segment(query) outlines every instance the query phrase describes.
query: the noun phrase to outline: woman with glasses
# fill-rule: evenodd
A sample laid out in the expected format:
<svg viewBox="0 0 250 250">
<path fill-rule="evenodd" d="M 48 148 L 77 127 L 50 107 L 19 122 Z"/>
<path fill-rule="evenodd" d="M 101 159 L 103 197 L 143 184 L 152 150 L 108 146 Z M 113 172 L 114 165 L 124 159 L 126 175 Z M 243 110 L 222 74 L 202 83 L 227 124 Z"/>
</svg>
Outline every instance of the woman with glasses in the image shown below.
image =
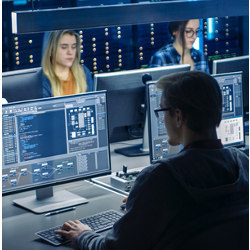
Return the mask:
<svg viewBox="0 0 250 250">
<path fill-rule="evenodd" d="M 168 44 L 156 52 L 151 58 L 149 63 L 149 67 L 155 67 L 171 65 L 178 64 L 187 64 L 191 65 L 191 70 L 196 70 L 203 71 L 209 73 L 208 61 L 205 55 L 200 51 L 193 48 L 193 45 L 199 33 L 200 22 L 199 19 L 190 19 L 192 20 L 182 21 L 170 22 L 168 28 L 171 35 L 173 39 L 173 43 Z"/>
</svg>

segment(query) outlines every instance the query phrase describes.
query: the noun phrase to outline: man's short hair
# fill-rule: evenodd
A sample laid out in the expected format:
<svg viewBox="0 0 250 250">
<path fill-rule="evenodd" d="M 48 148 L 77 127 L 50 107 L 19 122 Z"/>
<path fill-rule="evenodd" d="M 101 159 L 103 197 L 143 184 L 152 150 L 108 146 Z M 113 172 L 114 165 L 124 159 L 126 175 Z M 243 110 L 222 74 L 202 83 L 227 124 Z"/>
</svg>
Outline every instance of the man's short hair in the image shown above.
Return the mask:
<svg viewBox="0 0 250 250">
<path fill-rule="evenodd" d="M 160 78 L 157 83 L 157 87 L 163 90 L 162 97 L 162 105 L 164 105 L 164 108 L 171 108 L 170 114 L 173 114 L 173 111 L 177 108 L 182 110 L 185 121 L 186 120 L 188 128 L 194 131 L 199 133 L 219 126 L 221 120 L 222 110 L 222 96 L 220 88 L 217 82 L 213 77 L 206 73 L 199 71 L 189 71 L 187 72 L 181 72 L 168 75 Z"/>
</svg>

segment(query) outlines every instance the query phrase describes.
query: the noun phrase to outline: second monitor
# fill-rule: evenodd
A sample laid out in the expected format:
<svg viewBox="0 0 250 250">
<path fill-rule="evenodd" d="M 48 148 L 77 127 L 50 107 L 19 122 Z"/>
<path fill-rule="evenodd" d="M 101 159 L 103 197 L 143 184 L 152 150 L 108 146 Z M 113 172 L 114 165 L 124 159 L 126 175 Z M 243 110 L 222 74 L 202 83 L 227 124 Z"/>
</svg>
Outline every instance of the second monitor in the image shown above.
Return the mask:
<svg viewBox="0 0 250 250">
<path fill-rule="evenodd" d="M 213 74 L 217 74 L 234 72 L 243 71 L 242 78 L 243 100 L 243 105 L 245 122 L 246 120 L 247 122 L 249 115 L 249 55 L 244 55 L 246 56 L 241 56 L 223 59 L 213 61 Z"/>
<path fill-rule="evenodd" d="M 217 129 L 218 138 L 221 139 L 222 143 L 225 147 L 233 146 L 238 147 L 245 147 L 244 132 L 243 107 L 242 75 L 242 72 L 236 72 L 234 73 L 229 73 L 214 75 L 213 76 L 217 81 L 221 89 L 223 101 L 222 112 L 222 119 L 220 125 Z M 149 135 L 150 157 L 150 161 L 151 163 L 161 159 L 166 158 L 171 154 L 179 152 L 179 147 L 171 147 L 168 143 L 168 136 L 165 128 L 164 119 L 164 114 L 159 112 L 159 118 L 155 117 L 154 109 L 159 108 L 162 91 L 156 87 L 156 81 L 147 82 L 147 93 L 149 125 Z"/>
</svg>

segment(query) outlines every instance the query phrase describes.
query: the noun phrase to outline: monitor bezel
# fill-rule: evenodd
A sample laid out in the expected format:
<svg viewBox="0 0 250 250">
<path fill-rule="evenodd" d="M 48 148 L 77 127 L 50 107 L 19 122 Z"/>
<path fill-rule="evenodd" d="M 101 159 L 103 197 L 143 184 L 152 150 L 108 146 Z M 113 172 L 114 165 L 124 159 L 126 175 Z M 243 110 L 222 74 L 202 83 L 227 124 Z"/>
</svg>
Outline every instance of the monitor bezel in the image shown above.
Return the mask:
<svg viewBox="0 0 250 250">
<path fill-rule="evenodd" d="M 82 176 L 76 176 L 67 178 L 60 180 L 54 180 L 46 182 L 47 183 L 31 184 L 30 186 L 20 187 L 15 189 L 11 189 L 3 190 L 2 188 L 2 196 L 10 195 L 13 194 L 23 192 L 40 189 L 43 188 L 56 186 L 76 181 L 88 180 L 89 179 L 97 177 L 111 174 L 112 170 L 111 164 L 111 160 L 110 145 L 109 140 L 107 145 L 108 153 L 108 159 L 109 169 L 106 170 L 99 173 L 93 173 Z M 74 98 L 78 98 L 84 96 L 96 95 L 101 94 L 105 94 L 105 99 L 107 104 L 107 93 L 106 89 L 101 91 L 89 92 L 85 93 L 72 95 L 56 97 L 43 98 L 39 99 L 32 100 L 26 101 L 28 100 L 17 102 L 15 102 L 4 104 L 3 103 L 3 107 L 21 105 L 30 104 L 38 102 L 43 102 L 57 100 L 67 99 Z M 106 122 L 107 134 L 107 138 L 109 138 L 108 120 L 107 116 Z M 106 112 L 108 116 L 107 105 L 106 104 L 106 106 Z"/>
<path fill-rule="evenodd" d="M 212 73 L 213 71 L 212 75 L 219 74 L 225 74 L 223 73 L 217 73 L 217 70 L 218 64 L 226 62 L 224 63 L 227 63 L 233 61 L 238 61 L 246 59 L 250 60 L 249 59 L 249 55 L 247 55 L 243 56 L 233 57 L 221 59 L 215 60 L 213 60 L 213 64 Z M 227 73 L 231 73 L 229 72 L 224 72 Z"/>
<path fill-rule="evenodd" d="M 180 68 L 180 69 L 184 69 L 185 68 L 188 72 L 190 69 L 190 65 L 188 64 L 177 64 L 173 65 L 163 66 L 160 67 L 146 68 L 130 70 L 116 71 L 118 72 L 103 73 L 95 74 L 94 77 L 94 90 L 101 90 L 106 89 L 101 86 L 98 86 L 98 78 L 105 78 L 121 76 L 132 75 L 141 75 L 141 77 L 146 74 L 149 74 L 155 72 L 160 72 L 169 71 L 172 69 L 174 70 Z M 135 86 L 133 85 L 127 84 L 127 87 L 125 88 L 132 88 Z M 140 86 L 141 85 L 144 83 L 140 82 Z M 118 88 L 113 88 L 116 89 L 120 89 L 118 85 Z"/>
</svg>

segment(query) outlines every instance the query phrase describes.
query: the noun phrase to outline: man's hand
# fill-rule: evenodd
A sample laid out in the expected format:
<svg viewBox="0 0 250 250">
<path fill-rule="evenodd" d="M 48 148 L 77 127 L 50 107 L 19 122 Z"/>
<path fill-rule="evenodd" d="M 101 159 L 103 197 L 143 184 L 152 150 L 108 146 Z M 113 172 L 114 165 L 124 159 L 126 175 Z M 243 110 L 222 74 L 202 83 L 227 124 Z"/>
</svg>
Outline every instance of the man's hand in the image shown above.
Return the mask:
<svg viewBox="0 0 250 250">
<path fill-rule="evenodd" d="M 120 206 L 123 211 L 126 212 L 126 202 L 128 197 L 127 197 L 122 200 L 123 204 Z"/>
<path fill-rule="evenodd" d="M 124 203 L 126 203 L 128 197 L 126 197 L 121 201 Z"/>
<path fill-rule="evenodd" d="M 72 221 L 70 220 L 66 222 L 63 225 L 61 230 L 55 230 L 55 233 L 58 234 L 59 234 L 70 240 L 71 240 L 74 244 L 76 239 L 82 232 L 86 231 L 90 231 L 91 229 L 88 225 L 84 224 L 83 224 L 78 220 Z"/>
</svg>

